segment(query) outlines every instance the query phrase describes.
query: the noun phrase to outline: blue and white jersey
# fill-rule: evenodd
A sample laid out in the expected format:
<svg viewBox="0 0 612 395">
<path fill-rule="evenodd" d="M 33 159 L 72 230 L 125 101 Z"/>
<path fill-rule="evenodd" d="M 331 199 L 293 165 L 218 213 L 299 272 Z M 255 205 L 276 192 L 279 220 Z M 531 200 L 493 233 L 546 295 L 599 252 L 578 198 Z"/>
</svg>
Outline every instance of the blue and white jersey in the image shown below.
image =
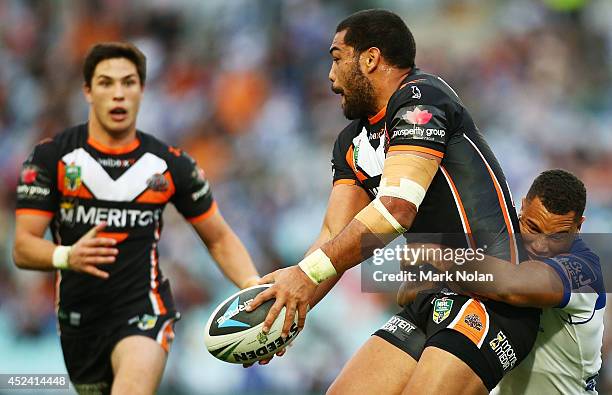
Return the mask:
<svg viewBox="0 0 612 395">
<path fill-rule="evenodd" d="M 545 259 L 542 261 L 554 268 L 564 283 L 564 296 L 560 305 L 554 308 L 543 309 L 540 324 L 540 332 L 537 337 L 533 350 L 526 359 L 503 379 L 496 390 L 501 394 L 591 394 L 597 394 L 595 387 L 598 374 L 602 363 L 601 352 L 603 337 L 606 296 L 599 257 L 589 249 L 581 239 L 577 237 L 568 253 Z"/>
</svg>

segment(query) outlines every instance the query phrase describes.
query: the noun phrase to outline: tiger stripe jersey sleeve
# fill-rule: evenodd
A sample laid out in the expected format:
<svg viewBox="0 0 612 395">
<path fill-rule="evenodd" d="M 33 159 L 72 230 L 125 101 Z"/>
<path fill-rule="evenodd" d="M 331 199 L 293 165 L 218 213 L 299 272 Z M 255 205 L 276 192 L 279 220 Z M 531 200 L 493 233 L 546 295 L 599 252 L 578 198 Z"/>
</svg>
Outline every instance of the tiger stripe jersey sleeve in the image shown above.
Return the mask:
<svg viewBox="0 0 612 395">
<path fill-rule="evenodd" d="M 206 176 L 204 171 L 196 162 L 193 158 L 183 151 L 176 151 L 177 158 L 174 162 L 173 176 L 176 189 L 171 201 L 177 209 L 185 218 L 191 222 L 196 222 L 207 217 L 216 207 L 213 197 L 210 183 Z"/>
<path fill-rule="evenodd" d="M 19 177 L 16 193 L 16 214 L 33 214 L 38 215 L 53 216 L 58 206 L 59 198 L 57 184 L 57 148 L 54 141 L 50 140 L 39 142 L 23 163 Z"/>
<path fill-rule="evenodd" d="M 451 128 L 453 113 L 457 108 L 446 92 L 432 85 L 430 80 L 427 84 L 416 79 L 405 84 L 396 93 L 390 101 L 387 107 L 387 114 L 386 123 L 388 139 L 388 151 L 401 150 L 409 150 L 427 153 L 440 158 L 444 157 L 447 145 L 452 132 Z"/>
</svg>

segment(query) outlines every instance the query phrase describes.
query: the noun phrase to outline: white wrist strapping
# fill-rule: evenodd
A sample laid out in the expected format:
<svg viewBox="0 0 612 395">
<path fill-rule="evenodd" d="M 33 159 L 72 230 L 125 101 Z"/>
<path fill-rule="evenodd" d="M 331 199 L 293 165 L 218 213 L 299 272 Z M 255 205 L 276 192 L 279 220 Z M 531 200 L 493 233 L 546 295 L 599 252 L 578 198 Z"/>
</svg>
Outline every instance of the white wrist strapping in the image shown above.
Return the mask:
<svg viewBox="0 0 612 395">
<path fill-rule="evenodd" d="M 302 260 L 298 265 L 315 284 L 319 284 L 323 281 L 337 274 L 336 270 L 328 256 L 319 248 Z"/>
<path fill-rule="evenodd" d="M 69 258 L 72 246 L 57 246 L 53 252 L 52 263 L 55 268 L 60 269 L 69 269 Z"/>
</svg>

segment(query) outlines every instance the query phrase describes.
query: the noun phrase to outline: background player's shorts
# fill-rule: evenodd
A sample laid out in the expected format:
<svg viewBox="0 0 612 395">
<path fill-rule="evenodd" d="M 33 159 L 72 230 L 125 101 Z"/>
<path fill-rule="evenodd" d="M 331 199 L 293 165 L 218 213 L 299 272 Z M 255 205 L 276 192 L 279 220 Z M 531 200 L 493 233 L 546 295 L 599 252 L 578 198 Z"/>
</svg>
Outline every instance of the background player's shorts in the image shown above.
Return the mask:
<svg viewBox="0 0 612 395">
<path fill-rule="evenodd" d="M 139 335 L 154 339 L 167 353 L 174 336 L 174 322 L 180 318 L 179 314 L 174 312 L 159 316 L 144 314 L 132 318 L 125 322 L 107 327 L 96 332 L 83 334 L 72 333 L 68 334 L 64 333 L 60 336 L 64 359 L 70 378 L 79 394 L 109 394 L 113 377 L 111 362 L 111 354 L 116 344 L 121 340 L 129 336 Z"/>
<path fill-rule="evenodd" d="M 417 361 L 425 347 L 432 346 L 447 351 L 465 362 L 482 380 L 489 391 L 494 388 L 505 374 L 520 363 L 527 355 L 533 346 L 539 328 L 539 310 L 518 308 L 495 302 L 484 302 L 443 290 L 436 293 L 419 293 L 414 302 L 408 305 L 399 313 L 394 316 L 379 330 L 373 333 L 408 353 Z"/>
</svg>

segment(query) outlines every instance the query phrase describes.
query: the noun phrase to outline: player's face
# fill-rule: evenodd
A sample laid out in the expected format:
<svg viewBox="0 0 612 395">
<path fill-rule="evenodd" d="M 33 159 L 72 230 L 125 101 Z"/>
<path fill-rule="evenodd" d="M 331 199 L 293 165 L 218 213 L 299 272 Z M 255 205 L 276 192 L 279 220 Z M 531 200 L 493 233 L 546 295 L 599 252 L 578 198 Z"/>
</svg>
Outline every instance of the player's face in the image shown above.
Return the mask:
<svg viewBox="0 0 612 395">
<path fill-rule="evenodd" d="M 521 213 L 519 219 L 521 234 L 526 250 L 532 259 L 540 257 L 549 258 L 569 251 L 576 235 L 579 231 L 584 218 L 576 218 L 575 212 L 571 211 L 565 214 L 560 215 L 549 212 L 542 203 L 539 197 L 535 196 L 531 201 L 526 198 L 523 199 Z"/>
<path fill-rule="evenodd" d="M 332 57 L 332 64 L 329 74 L 329 78 L 332 83 L 331 91 L 342 96 L 341 105 L 345 116 L 349 119 L 356 119 L 368 117 L 377 113 L 375 93 L 372 83 L 361 70 L 359 61 L 360 57 L 355 53 L 354 49 L 344 43 L 344 38 L 346 31 L 337 32 L 330 47 L 330 53 Z"/>
<path fill-rule="evenodd" d="M 92 111 L 90 116 L 95 117 L 95 121 L 108 133 L 113 135 L 122 134 L 135 128 L 135 123 L 143 92 L 143 88 L 135 65 L 129 60 L 125 58 L 114 58 L 101 61 L 96 66 L 90 85 L 84 87 L 85 96 L 91 107 Z"/>
</svg>

